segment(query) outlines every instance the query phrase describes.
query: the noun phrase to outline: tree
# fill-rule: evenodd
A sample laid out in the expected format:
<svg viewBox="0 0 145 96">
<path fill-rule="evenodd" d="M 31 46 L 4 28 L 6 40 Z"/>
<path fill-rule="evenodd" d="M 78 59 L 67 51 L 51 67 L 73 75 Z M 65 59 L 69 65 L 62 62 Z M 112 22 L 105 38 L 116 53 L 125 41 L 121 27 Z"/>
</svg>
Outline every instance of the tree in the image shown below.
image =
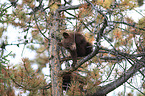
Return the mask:
<svg viewBox="0 0 145 96">
<path fill-rule="evenodd" d="M 43 95 L 49 96 L 47 95 L 59 96 L 64 95 L 63 89 L 66 93 L 66 94 L 70 96 L 72 95 L 77 96 L 104 96 L 115 89 L 124 84 L 124 93 L 118 93 L 118 95 L 132 95 L 132 92 L 126 92 L 126 86 L 129 86 L 137 90 L 141 95 L 145 95 L 144 90 L 144 81 L 145 53 L 145 37 L 144 18 L 143 14 L 135 9 L 138 5 L 143 6 L 143 1 L 125 0 L 115 1 L 117 0 L 83 0 L 76 2 L 79 3 L 75 6 L 73 0 L 32 0 L 10 0 L 10 1 L 1 3 L 1 21 L 1 32 L 0 36 L 3 36 L 3 41 L 1 41 L 1 48 L 2 56 L 6 51 L 9 46 L 23 47 L 22 54 L 25 54 L 25 50 L 27 49 L 31 50 L 37 54 L 33 59 L 23 58 L 21 64 L 8 65 L 5 69 L 4 67 L 1 68 L 6 70 L 6 77 L 9 77 L 12 83 L 6 82 L 10 87 L 13 92 L 13 88 L 20 89 L 19 95 L 20 94 L 26 93 L 30 95 Z M 88 41 L 93 43 L 94 49 L 92 53 L 87 56 L 83 58 L 78 58 L 78 61 L 75 67 L 71 67 L 71 58 L 68 58 L 69 54 L 65 49 L 58 46 L 57 44 L 62 38 L 62 33 L 67 31 L 76 32 L 80 32 L 85 36 Z M 24 35 L 17 38 L 17 43 L 12 43 L 8 40 L 6 35 L 5 39 L 3 33 L 5 33 L 9 25 L 18 28 L 20 32 L 16 32 L 19 34 L 23 34 Z M 135 10 L 137 15 L 141 13 L 142 17 L 137 23 L 131 18 L 127 15 L 127 11 Z M 51 71 L 47 70 L 50 75 L 46 76 L 43 74 L 42 69 L 46 67 L 48 64 Z M 137 87 L 134 83 L 136 79 L 135 77 L 140 78 L 140 86 Z M 38 69 L 34 70 L 32 66 L 32 65 L 37 63 Z M 64 89 L 64 80 L 68 81 L 67 83 Z M 52 78 L 47 81 L 45 77 Z M 1 84 L 6 84 L 2 79 Z M 7 90 L 8 88 L 6 85 L 6 89 L 2 90 Z M 1 94 L 7 94 L 2 92 L 1 92 Z M 12 33 L 16 34 L 15 32 Z"/>
</svg>

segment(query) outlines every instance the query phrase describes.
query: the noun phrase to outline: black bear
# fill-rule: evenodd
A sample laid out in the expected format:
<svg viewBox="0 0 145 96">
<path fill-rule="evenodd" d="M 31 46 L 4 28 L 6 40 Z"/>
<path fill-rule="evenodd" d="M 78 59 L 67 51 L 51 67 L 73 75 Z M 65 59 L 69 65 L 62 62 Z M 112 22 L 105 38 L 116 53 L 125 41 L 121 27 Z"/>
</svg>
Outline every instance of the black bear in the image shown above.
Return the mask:
<svg viewBox="0 0 145 96">
<path fill-rule="evenodd" d="M 60 42 L 58 44 L 59 46 L 63 46 L 65 48 L 70 52 L 73 62 L 72 66 L 74 67 L 77 61 L 77 57 L 82 57 L 86 56 L 90 53 L 92 52 L 92 44 L 86 41 L 85 37 L 81 34 L 79 33 L 74 33 L 64 32 L 63 35 L 64 39 Z"/>
<path fill-rule="evenodd" d="M 85 76 L 82 76 L 76 72 L 71 72 L 73 73 L 68 73 L 63 75 L 63 81 L 62 86 L 63 90 L 67 91 L 69 88 L 72 82 L 70 81 L 78 81 L 79 85 L 78 85 L 80 89 L 83 89 L 83 85 L 87 84 L 86 80 L 87 81 L 85 78 Z"/>
</svg>

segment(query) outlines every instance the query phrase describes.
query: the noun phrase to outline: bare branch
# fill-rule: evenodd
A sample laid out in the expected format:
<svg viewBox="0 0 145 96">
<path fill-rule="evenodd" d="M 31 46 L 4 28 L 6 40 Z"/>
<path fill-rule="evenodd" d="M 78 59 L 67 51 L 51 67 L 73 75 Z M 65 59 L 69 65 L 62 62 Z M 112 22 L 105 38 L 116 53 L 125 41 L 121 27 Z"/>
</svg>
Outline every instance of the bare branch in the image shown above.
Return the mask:
<svg viewBox="0 0 145 96">
<path fill-rule="evenodd" d="M 34 19 L 38 29 L 42 36 L 43 36 L 48 40 L 50 39 L 44 35 L 39 27 L 38 23 L 37 22 L 35 14 L 34 15 Z"/>
<path fill-rule="evenodd" d="M 68 6 L 61 6 L 56 10 L 59 12 L 63 11 L 70 10 L 78 9 L 82 4 L 78 4 L 80 5 Z"/>
<path fill-rule="evenodd" d="M 102 86 L 96 90 L 97 91 L 93 94 L 87 94 L 87 96 L 101 96 L 105 95 L 110 92 L 112 91 L 124 83 L 131 77 L 133 76 L 133 73 L 134 75 L 137 71 L 145 66 L 145 62 L 142 61 L 143 57 L 142 59 L 138 61 L 133 65 L 135 66 L 132 66 L 125 72 L 120 76 L 121 77 L 116 80 L 104 86 Z"/>
<path fill-rule="evenodd" d="M 138 28 L 137 29 L 145 31 L 145 28 L 140 28 L 135 26 L 135 24 L 131 24 L 121 21 L 107 21 L 110 22 L 123 24 L 130 26 L 134 28 Z"/>
</svg>

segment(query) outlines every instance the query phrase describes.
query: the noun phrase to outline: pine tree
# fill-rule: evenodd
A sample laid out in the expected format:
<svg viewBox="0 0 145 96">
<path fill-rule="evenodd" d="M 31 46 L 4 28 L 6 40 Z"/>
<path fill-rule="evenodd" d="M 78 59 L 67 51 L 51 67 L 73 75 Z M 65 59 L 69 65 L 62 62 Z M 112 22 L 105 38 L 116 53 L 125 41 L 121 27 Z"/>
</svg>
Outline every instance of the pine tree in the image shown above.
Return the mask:
<svg viewBox="0 0 145 96">
<path fill-rule="evenodd" d="M 124 95 L 132 96 L 134 92 L 134 89 L 139 92 L 138 95 L 145 95 L 144 91 L 145 65 L 145 31 L 144 14 L 144 8 L 139 11 L 134 8 L 136 8 L 144 6 L 143 0 L 118 0 L 78 0 L 74 2 L 73 0 L 10 0 L 8 1 L 1 1 L 0 14 L 0 20 L 1 24 L 0 29 L 0 35 L 1 39 L 0 44 L 0 83 L 0 95 L 4 96 L 9 95 L 14 96 L 16 93 L 15 89 L 17 89 L 18 95 L 25 94 L 32 96 L 60 96 L 64 95 L 73 96 L 104 96 L 113 91 L 122 85 L 124 86 L 124 90 L 117 93 L 119 96 Z M 72 68 L 72 58 L 70 58 L 70 54 L 65 48 L 58 46 L 58 42 L 60 42 L 63 38 L 63 32 L 77 32 L 81 34 L 85 37 L 87 41 L 93 44 L 93 52 L 88 55 L 84 57 L 78 58 L 76 65 Z M 10 63 L 14 60 L 17 60 L 18 53 L 13 53 L 16 51 L 9 52 L 13 47 L 16 50 L 21 50 L 20 52 L 22 59 L 20 63 Z M 129 12 L 132 12 L 135 11 L 137 16 L 139 13 L 142 17 L 137 21 L 129 16 Z M 129 86 L 133 88 L 130 92 L 126 91 Z M 14 37 L 17 36 L 14 41 L 10 38 Z M 33 68 L 36 64 L 38 68 Z M 9 62 L 8 57 L 12 58 Z M 47 71 L 43 72 L 47 67 Z M 136 78 L 140 79 L 138 82 Z M 34 55 L 31 53 L 35 53 Z"/>
</svg>

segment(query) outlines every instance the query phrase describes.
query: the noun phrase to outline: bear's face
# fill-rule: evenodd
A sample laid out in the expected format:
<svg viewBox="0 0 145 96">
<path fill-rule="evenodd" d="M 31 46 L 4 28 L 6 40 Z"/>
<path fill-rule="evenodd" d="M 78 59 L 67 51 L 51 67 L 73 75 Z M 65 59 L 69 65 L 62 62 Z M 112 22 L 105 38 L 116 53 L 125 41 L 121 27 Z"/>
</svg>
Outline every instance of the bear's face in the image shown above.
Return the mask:
<svg viewBox="0 0 145 96">
<path fill-rule="evenodd" d="M 75 39 L 74 35 L 71 33 L 64 32 L 63 35 L 64 39 L 60 42 L 57 44 L 60 46 L 62 46 L 67 49 L 72 51 L 75 50 L 76 50 L 76 46 Z"/>
</svg>

